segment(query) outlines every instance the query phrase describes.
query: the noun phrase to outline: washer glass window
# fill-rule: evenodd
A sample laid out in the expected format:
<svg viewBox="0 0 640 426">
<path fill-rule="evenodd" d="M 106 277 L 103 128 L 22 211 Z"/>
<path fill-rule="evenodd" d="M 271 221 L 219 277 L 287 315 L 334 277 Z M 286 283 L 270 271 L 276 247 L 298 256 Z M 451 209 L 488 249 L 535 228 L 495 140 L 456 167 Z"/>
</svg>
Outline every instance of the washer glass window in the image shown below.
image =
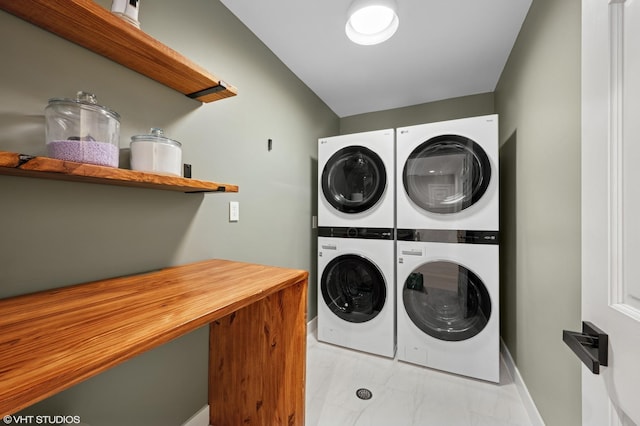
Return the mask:
<svg viewBox="0 0 640 426">
<path fill-rule="evenodd" d="M 484 284 L 473 272 L 458 264 L 446 261 L 436 261 L 423 264 L 412 272 L 404 282 L 403 293 L 403 300 L 405 309 L 412 322 L 421 330 L 431 336 L 441 340 L 450 341 L 459 341 L 471 338 L 482 331 L 490 318 L 492 308 L 489 294 Z"/>
<path fill-rule="evenodd" d="M 342 319 L 354 323 L 361 323 L 371 320 L 379 314 L 385 304 L 386 294 L 386 284 L 383 276 L 379 269 L 370 261 L 358 255 L 350 254 L 340 256 L 330 261 L 324 270 L 321 280 L 321 291 L 325 302 L 332 312 Z"/>
<path fill-rule="evenodd" d="M 428 140 L 417 147 L 409 156 L 405 164 L 403 174 L 403 181 L 405 190 L 410 199 L 419 207 L 432 213 L 449 214 L 458 212 L 467 208 L 477 202 L 484 194 L 491 178 L 491 168 L 489 159 L 483 149 L 471 139 L 457 135 L 443 135 Z"/>
<path fill-rule="evenodd" d="M 383 161 L 376 153 L 365 147 L 354 145 L 342 149 L 335 153 L 327 162 L 322 173 L 322 190 L 325 198 L 333 207 L 342 212 L 349 213 L 358 213 L 366 211 L 375 205 L 381 199 L 386 187 L 386 171 Z"/>
</svg>

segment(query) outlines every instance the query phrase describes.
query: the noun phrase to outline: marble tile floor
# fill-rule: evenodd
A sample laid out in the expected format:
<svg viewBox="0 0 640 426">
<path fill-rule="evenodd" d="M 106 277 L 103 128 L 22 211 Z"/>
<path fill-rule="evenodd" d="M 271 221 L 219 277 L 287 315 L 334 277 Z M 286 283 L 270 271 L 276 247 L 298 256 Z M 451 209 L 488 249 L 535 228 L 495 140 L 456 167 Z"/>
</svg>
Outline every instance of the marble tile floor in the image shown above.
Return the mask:
<svg viewBox="0 0 640 426">
<path fill-rule="evenodd" d="M 502 360 L 500 383 L 496 384 L 467 378 L 332 345 L 317 341 L 315 333 L 309 333 L 307 344 L 306 426 L 532 426 L 515 385 Z M 355 395 L 360 387 L 372 391 L 372 399 L 362 400 Z"/>
</svg>

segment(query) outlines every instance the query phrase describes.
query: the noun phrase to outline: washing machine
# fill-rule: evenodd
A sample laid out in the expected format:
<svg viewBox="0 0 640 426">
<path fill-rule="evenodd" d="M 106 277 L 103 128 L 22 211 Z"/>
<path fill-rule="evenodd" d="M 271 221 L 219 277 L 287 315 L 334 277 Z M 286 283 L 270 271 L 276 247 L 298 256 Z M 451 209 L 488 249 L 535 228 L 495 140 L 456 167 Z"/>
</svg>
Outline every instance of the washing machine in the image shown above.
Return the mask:
<svg viewBox="0 0 640 426">
<path fill-rule="evenodd" d="M 493 382 L 499 382 L 499 248 L 496 235 L 488 231 L 460 231 L 440 230 L 429 236 L 419 232 L 397 236 L 397 356 L 399 360 L 457 374 Z"/>
<path fill-rule="evenodd" d="M 318 139 L 318 226 L 373 227 L 394 227 L 394 199 L 394 166 L 395 134 L 393 129 L 380 130 Z"/>
<path fill-rule="evenodd" d="M 498 115 L 489 115 L 397 128 L 396 180 L 397 186 L 397 228 L 413 229 L 498 230 L 499 210 L 498 153 Z"/>
<path fill-rule="evenodd" d="M 395 243 L 392 229 L 328 227 L 320 227 L 318 241 L 318 303 L 317 326 L 318 340 L 356 350 L 393 358 L 395 353 L 395 258 Z"/>
</svg>

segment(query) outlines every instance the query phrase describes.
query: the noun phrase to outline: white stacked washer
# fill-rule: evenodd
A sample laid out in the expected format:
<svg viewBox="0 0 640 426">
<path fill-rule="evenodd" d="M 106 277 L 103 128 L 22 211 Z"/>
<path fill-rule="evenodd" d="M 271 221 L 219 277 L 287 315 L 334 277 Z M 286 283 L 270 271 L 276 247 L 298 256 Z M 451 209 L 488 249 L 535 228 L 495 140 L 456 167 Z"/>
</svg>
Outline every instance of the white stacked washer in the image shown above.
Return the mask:
<svg viewBox="0 0 640 426">
<path fill-rule="evenodd" d="M 398 359 L 446 371 L 494 382 L 499 382 L 499 266 L 498 119 L 497 114 L 401 128 L 397 130 L 397 285 Z"/>
<path fill-rule="evenodd" d="M 393 357 L 395 353 L 395 291 L 394 185 L 394 129 L 387 129 L 319 139 L 318 151 L 318 340 L 379 355 Z"/>
<path fill-rule="evenodd" d="M 394 247 L 393 232 L 385 229 L 374 230 L 363 228 L 325 228 L 325 235 L 333 235 L 318 238 L 318 340 L 382 356 L 393 357 L 395 353 L 395 292 Z"/>
</svg>

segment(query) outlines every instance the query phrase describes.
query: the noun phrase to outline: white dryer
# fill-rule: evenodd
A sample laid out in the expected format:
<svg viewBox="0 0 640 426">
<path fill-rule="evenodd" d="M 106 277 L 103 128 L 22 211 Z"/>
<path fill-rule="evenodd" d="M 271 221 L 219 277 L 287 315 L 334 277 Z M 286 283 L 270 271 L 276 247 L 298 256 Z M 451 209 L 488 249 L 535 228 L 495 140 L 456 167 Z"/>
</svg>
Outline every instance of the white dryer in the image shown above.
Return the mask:
<svg viewBox="0 0 640 426">
<path fill-rule="evenodd" d="M 473 232 L 451 231 L 438 231 L 424 239 L 437 240 L 441 242 L 423 242 L 424 235 L 414 235 L 413 241 L 397 241 L 397 355 L 399 360 L 453 373 L 499 383 L 499 245 L 486 241 L 497 241 L 497 238 L 486 238 L 491 232 L 483 232 L 476 236 Z"/>
<path fill-rule="evenodd" d="M 396 180 L 397 184 L 397 228 L 404 229 L 498 230 L 499 212 L 498 151 L 498 115 L 489 115 L 399 128 L 397 134 Z"/>
<path fill-rule="evenodd" d="M 318 226 L 373 227 L 394 227 L 394 165 L 394 129 L 381 130 L 324 138 L 318 140 Z"/>
<path fill-rule="evenodd" d="M 318 340 L 386 357 L 395 357 L 395 284 L 394 255 L 395 243 L 392 230 L 388 229 L 356 228 L 327 228 L 319 227 L 318 248 Z"/>
</svg>

